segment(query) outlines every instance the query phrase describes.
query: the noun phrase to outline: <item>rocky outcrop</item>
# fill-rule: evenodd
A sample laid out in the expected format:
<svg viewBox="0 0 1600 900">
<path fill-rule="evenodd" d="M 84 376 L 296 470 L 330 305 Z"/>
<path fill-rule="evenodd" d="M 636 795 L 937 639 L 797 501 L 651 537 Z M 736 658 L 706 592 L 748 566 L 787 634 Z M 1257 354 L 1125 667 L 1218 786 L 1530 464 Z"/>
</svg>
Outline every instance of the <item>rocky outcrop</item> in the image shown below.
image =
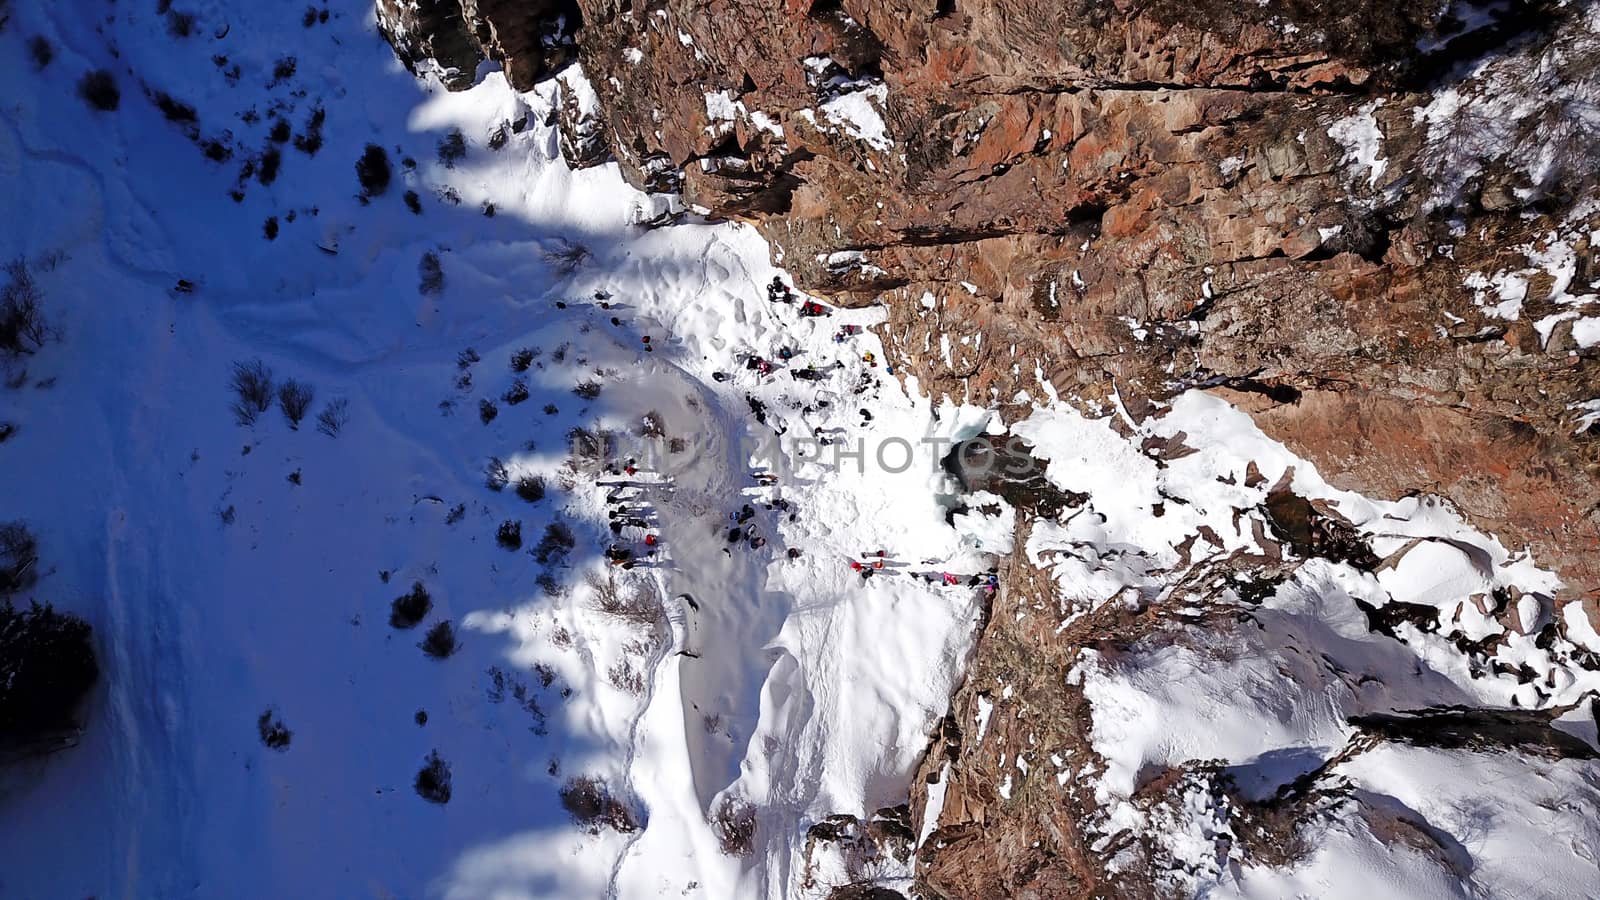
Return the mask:
<svg viewBox="0 0 1600 900">
<path fill-rule="evenodd" d="M 445 2 L 409 6 L 417 25 L 401 31 L 455 47 L 462 29 L 521 86 L 566 58 L 573 27 L 616 158 L 635 183 L 759 225 L 802 286 L 849 304 L 885 301 L 891 314 L 883 335 L 899 364 L 932 391 L 996 405 L 1041 392 L 1035 365 L 1063 396 L 1092 404 L 1115 392 L 1134 404 L 1197 385 L 1234 392 L 1268 431 L 1320 465 L 1338 485 L 1389 497 L 1416 490 L 1440 493 L 1509 544 L 1529 546 L 1580 594 L 1600 589 L 1600 454 L 1594 434 L 1574 434 L 1572 406 L 1600 393 L 1595 348 L 1577 347 L 1564 320 L 1544 340 L 1529 323 L 1572 312 L 1592 256 L 1578 203 L 1592 196 L 1591 153 L 1572 86 L 1587 84 L 1593 63 L 1585 9 L 1526 1 L 1505 12 L 1393 4 L 1065 3 L 827 0 L 779 3 L 583 0 L 575 10 L 542 3 Z M 1480 284 L 1520 270 L 1526 290 L 1516 319 L 1497 318 Z M 1577 273 L 1562 284 L 1535 260 L 1567 252 Z M 1462 63 L 1492 51 L 1501 58 L 1466 78 Z M 949 359 L 927 351 L 944 334 L 955 348 Z M 1537 159 L 1528 148 L 1532 134 L 1554 150 Z M 1502 100 L 1519 89 L 1526 97 L 1513 111 Z"/>
<path fill-rule="evenodd" d="M 410 71 L 415 73 L 425 69 L 433 72 L 449 90 L 462 90 L 475 83 L 479 65 L 488 59 L 501 65 L 512 83 L 525 88 L 577 58 L 574 34 L 583 19 L 573 0 L 376 0 L 378 28 Z"/>
</svg>

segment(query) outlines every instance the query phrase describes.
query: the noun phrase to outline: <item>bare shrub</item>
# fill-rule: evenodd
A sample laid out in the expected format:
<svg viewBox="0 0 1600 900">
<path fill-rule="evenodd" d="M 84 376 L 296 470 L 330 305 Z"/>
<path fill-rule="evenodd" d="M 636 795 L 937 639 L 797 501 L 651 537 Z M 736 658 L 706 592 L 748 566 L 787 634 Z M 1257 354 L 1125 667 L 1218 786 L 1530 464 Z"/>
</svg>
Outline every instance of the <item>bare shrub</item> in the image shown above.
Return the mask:
<svg viewBox="0 0 1600 900">
<path fill-rule="evenodd" d="M 503 490 L 509 481 L 509 474 L 503 461 L 497 457 L 491 457 L 486 467 L 486 485 L 489 489 L 497 492 Z"/>
<path fill-rule="evenodd" d="M 459 646 L 451 620 L 442 620 L 427 631 L 424 640 L 417 645 L 430 657 L 441 660 L 446 659 L 455 653 Z"/>
<path fill-rule="evenodd" d="M 317 418 L 317 431 L 330 437 L 337 437 L 341 429 L 348 421 L 349 417 L 347 400 L 343 398 L 336 398 L 325 405 Z"/>
<path fill-rule="evenodd" d="M 258 730 L 261 741 L 268 748 L 279 751 L 284 751 L 289 747 L 292 737 L 292 733 L 286 726 L 280 717 L 276 716 L 271 709 L 267 709 L 258 717 Z"/>
<path fill-rule="evenodd" d="M 424 295 L 436 295 L 443 291 L 444 275 L 439 256 L 436 251 L 427 251 L 421 257 L 418 268 L 419 274 L 419 292 Z"/>
<path fill-rule="evenodd" d="M 450 767 L 435 750 L 429 754 L 414 780 L 414 787 L 419 796 L 430 802 L 443 805 L 450 800 L 452 792 Z"/>
<path fill-rule="evenodd" d="M 565 588 L 557 578 L 549 571 L 543 571 L 536 579 L 536 583 L 545 596 L 554 598 L 564 596 L 566 592 Z"/>
<path fill-rule="evenodd" d="M 391 613 L 389 621 L 392 627 L 399 629 L 411 629 L 422 621 L 432 609 L 431 597 L 421 581 L 416 581 L 409 592 L 394 599 L 391 605 Z"/>
<path fill-rule="evenodd" d="M 747 802 L 725 797 L 714 811 L 711 822 L 712 829 L 718 835 L 723 853 L 732 856 L 746 856 L 753 851 L 757 823 L 755 807 Z"/>
<path fill-rule="evenodd" d="M 614 571 L 608 571 L 604 576 L 592 572 L 586 580 L 594 595 L 594 606 L 603 613 L 631 624 L 654 628 L 665 620 L 665 609 L 659 597 L 646 583 L 636 580 L 620 580 Z"/>
<path fill-rule="evenodd" d="M 369 143 L 355 166 L 365 196 L 371 197 L 380 195 L 388 189 L 392 175 L 391 167 L 386 151 L 378 145 Z"/>
<path fill-rule="evenodd" d="M 582 776 L 569 779 L 560 791 L 560 798 L 563 806 L 577 822 L 588 827 L 591 833 L 597 833 L 601 827 L 608 827 L 621 833 L 630 833 L 637 830 L 639 824 L 631 811 L 612 795 L 604 781 L 596 776 Z"/>
<path fill-rule="evenodd" d="M 93 109 L 103 112 L 115 111 L 120 103 L 120 90 L 112 73 L 105 69 L 96 69 L 85 74 L 78 82 L 78 93 Z"/>
<path fill-rule="evenodd" d="M 455 128 L 439 141 L 437 151 L 439 162 L 449 169 L 454 169 L 456 164 L 466 157 L 467 147 L 463 133 L 459 128 Z"/>
<path fill-rule="evenodd" d="M 529 474 L 519 478 L 516 488 L 517 495 L 526 502 L 537 503 L 545 497 L 546 491 L 546 484 L 544 478 Z"/>
<path fill-rule="evenodd" d="M 520 348 L 511 354 L 510 366 L 513 372 L 526 372 L 531 366 L 538 353 L 532 348 Z"/>
<path fill-rule="evenodd" d="M 497 544 L 503 548 L 512 551 L 520 549 L 522 545 L 522 523 L 517 520 L 507 520 L 502 522 L 497 531 L 496 538 Z"/>
<path fill-rule="evenodd" d="M 590 472 L 598 470 L 615 452 L 615 436 L 606 430 L 591 431 L 581 427 L 575 427 L 568 433 L 569 447 L 569 460 L 575 471 Z"/>
<path fill-rule="evenodd" d="M 55 334 L 44 316 L 42 295 L 26 263 L 21 258 L 5 264 L 5 272 L 7 280 L 4 288 L 0 288 L 0 353 L 11 355 L 30 354 L 35 352 Z"/>
<path fill-rule="evenodd" d="M 8 596 L 31 587 L 37 581 L 37 540 L 25 524 L 19 521 L 0 524 L 0 596 Z"/>
<path fill-rule="evenodd" d="M 530 394 L 527 384 L 521 379 L 516 379 L 500 398 L 509 405 L 517 405 L 527 400 Z"/>
<path fill-rule="evenodd" d="M 28 47 L 30 56 L 37 71 L 41 71 L 49 66 L 55 55 L 54 49 L 47 39 L 41 35 L 36 35 L 29 40 Z"/>
<path fill-rule="evenodd" d="M 643 675 L 635 669 L 629 660 L 620 660 L 609 668 L 607 673 L 608 679 L 618 689 L 634 696 L 641 696 L 644 692 L 645 684 Z"/>
<path fill-rule="evenodd" d="M 314 389 L 308 384 L 291 378 L 286 380 L 278 389 L 278 398 L 280 407 L 291 428 L 297 430 L 314 398 Z"/>
<path fill-rule="evenodd" d="M 167 15 L 168 33 L 174 37 L 181 39 L 187 38 L 193 35 L 196 29 L 197 22 L 196 16 L 192 13 L 169 8 Z"/>
<path fill-rule="evenodd" d="M 587 380 L 574 387 L 573 392 L 581 398 L 588 400 L 593 400 L 599 397 L 602 392 L 602 386 L 600 382 L 593 380 Z"/>
<path fill-rule="evenodd" d="M 480 421 L 485 425 L 491 423 L 498 415 L 498 407 L 490 400 L 485 398 L 479 400 L 479 413 Z"/>
<path fill-rule="evenodd" d="M 252 426 L 261 414 L 269 408 L 273 399 L 273 376 L 271 371 L 260 359 L 247 362 L 235 362 L 230 388 L 235 392 L 235 399 L 230 406 L 238 423 L 245 426 Z"/>
<path fill-rule="evenodd" d="M 56 612 L 51 606 L 34 603 L 20 611 L 8 601 L 0 604 L 0 746 L 29 744 L 75 728 L 74 716 L 81 699 L 98 678 L 99 670 L 94 654 L 90 626 L 79 616 Z"/>
<path fill-rule="evenodd" d="M 263 152 L 258 161 L 256 175 L 260 184 L 267 186 L 275 182 L 281 166 L 281 151 L 275 147 L 269 147 Z"/>
<path fill-rule="evenodd" d="M 555 248 L 544 252 L 545 261 L 557 272 L 562 275 L 572 275 L 592 257 L 590 250 L 583 244 L 560 239 Z"/>
<path fill-rule="evenodd" d="M 542 565 L 547 565 L 566 556 L 576 545 L 575 537 L 569 526 L 563 522 L 557 521 L 548 525 L 540 541 L 534 549 L 534 557 Z"/>
</svg>

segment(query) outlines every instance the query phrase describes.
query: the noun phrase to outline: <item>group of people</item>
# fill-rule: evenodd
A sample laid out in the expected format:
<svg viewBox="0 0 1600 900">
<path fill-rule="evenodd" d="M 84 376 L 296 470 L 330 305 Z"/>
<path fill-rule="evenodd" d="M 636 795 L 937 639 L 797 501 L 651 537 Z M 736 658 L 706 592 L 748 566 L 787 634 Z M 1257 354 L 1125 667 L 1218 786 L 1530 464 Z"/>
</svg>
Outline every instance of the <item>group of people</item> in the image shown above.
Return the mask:
<svg viewBox="0 0 1600 900">
<path fill-rule="evenodd" d="M 747 502 L 738 510 L 729 512 L 730 525 L 726 534 L 727 545 L 724 549 L 724 554 L 731 555 L 733 547 L 746 543 L 751 550 L 760 550 L 769 543 L 755 521 L 758 511 L 755 506 Z M 766 511 L 787 517 L 788 521 L 797 521 L 798 515 L 790 501 L 781 497 L 776 497 L 762 504 Z M 765 477 L 756 474 L 757 484 L 761 486 L 776 486 L 776 476 Z M 789 548 L 786 553 L 788 559 L 798 559 L 802 554 L 799 548 Z"/>
<path fill-rule="evenodd" d="M 998 568 L 990 567 L 986 572 L 964 575 L 941 571 L 912 572 L 908 574 L 927 583 L 951 587 L 968 586 L 982 589 L 986 595 L 992 595 L 998 590 Z M 862 554 L 862 558 L 849 560 L 849 568 L 866 582 L 876 574 L 896 575 L 896 569 L 886 568 L 887 556 L 885 551 L 879 550 Z"/>
<path fill-rule="evenodd" d="M 784 283 L 780 276 L 775 276 L 767 288 L 767 294 L 769 302 L 791 304 L 795 302 L 796 296 L 790 287 Z M 820 317 L 832 315 L 832 310 L 816 301 L 807 299 L 801 303 L 799 314 L 803 317 Z"/>
<path fill-rule="evenodd" d="M 635 483 L 622 482 L 608 485 L 605 501 L 607 507 L 608 527 L 616 539 L 607 548 L 604 555 L 611 564 L 630 570 L 640 559 L 653 559 L 661 543 L 653 507 L 645 495 L 643 487 Z M 607 465 L 606 471 L 609 475 L 634 477 L 639 473 L 636 460 L 631 458 L 620 464 L 614 462 Z"/>
</svg>

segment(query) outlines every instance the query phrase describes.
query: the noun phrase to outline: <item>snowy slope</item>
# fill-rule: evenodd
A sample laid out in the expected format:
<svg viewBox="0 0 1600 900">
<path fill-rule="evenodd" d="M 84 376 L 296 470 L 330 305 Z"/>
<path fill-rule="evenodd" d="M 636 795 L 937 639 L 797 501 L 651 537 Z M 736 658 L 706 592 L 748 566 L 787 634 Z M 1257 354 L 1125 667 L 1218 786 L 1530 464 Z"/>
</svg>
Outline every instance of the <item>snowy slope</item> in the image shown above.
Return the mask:
<svg viewBox="0 0 1600 900">
<path fill-rule="evenodd" d="M 800 432 L 823 426 L 866 439 L 856 407 L 871 404 L 874 430 L 917 435 L 933 427 L 930 410 L 860 359 L 875 339 L 830 340 L 847 315 L 809 321 L 766 302 L 767 248 L 743 226 L 693 224 L 647 233 L 626 224 L 643 198 L 610 167 L 571 173 L 556 154 L 552 83 L 519 97 L 493 72 L 468 94 L 448 94 L 401 71 L 359 3 L 304 26 L 302 9 L 243 3 L 198 5 L 188 38 L 147 3 L 77 9 L 26 2 L 9 7 L 0 168 L 15 197 L 2 252 L 31 260 L 63 339 L 26 363 L 28 385 L 5 393 L 10 471 L 0 507 L 38 532 L 49 569 L 38 594 L 91 620 L 106 671 L 79 748 L 9 773 L 0 825 L 0 892 L 7 896 L 785 896 L 805 827 L 826 815 L 898 804 L 970 641 L 976 595 L 901 581 L 863 585 L 844 563 L 865 548 L 943 559 L 963 553 L 936 494 L 942 480 L 930 455 L 902 473 L 795 467 L 772 452 L 744 397 L 754 392 Z M 570 429 L 633 431 L 652 412 L 689 445 L 637 477 L 674 487 L 625 491 L 662 541 L 659 562 L 624 572 L 606 566 L 608 474 L 569 461 Z M 231 365 L 252 359 L 315 387 L 312 415 L 295 431 L 274 408 L 244 428 L 229 414 Z M 599 777 L 640 827 L 632 832 L 576 822 L 558 796 L 573 776 Z M 844 363 L 816 384 L 738 369 L 737 352 L 773 354 L 786 342 L 809 364 Z M 593 581 L 619 575 L 665 612 L 655 626 L 599 612 Z M 707 817 L 725 798 L 759 810 L 753 854 L 725 855 Z M 723 553 L 728 511 L 783 496 L 798 516 L 760 509 L 764 548 Z M 388 191 L 364 201 L 353 166 L 368 141 L 386 148 L 395 172 Z M 432 750 L 450 765 L 453 795 L 443 807 L 422 800 L 411 783 Z M 92 111 L 74 92 L 79 76 L 104 66 L 123 93 L 115 112 Z M 389 603 L 422 581 L 434 611 L 412 631 L 389 627 Z M 445 661 L 423 655 L 421 633 L 442 618 L 455 622 L 461 648 Z M 542 566 L 531 553 L 553 521 L 571 526 L 577 546 Z M 272 141 L 275 120 L 307 137 L 315 109 L 325 112 L 316 154 Z M 350 419 L 335 439 L 317 432 L 313 418 L 334 398 L 346 400 Z M 256 720 L 270 710 L 293 734 L 282 752 L 263 747 Z M 194 107 L 195 125 L 168 121 L 144 91 Z M 442 261 L 443 290 L 419 290 L 419 262 L 430 251 Z M 435 152 L 452 127 L 465 134 L 466 155 L 448 168 Z M 41 34 L 55 50 L 47 69 L 35 72 L 23 42 Z M 502 460 L 514 484 L 496 492 L 484 484 L 490 458 Z M 515 478 L 544 475 L 544 500 L 520 500 Z M 788 400 L 832 395 L 832 409 L 804 417 Z M 504 520 L 521 521 L 521 550 L 496 545 Z M 276 178 L 239 172 L 277 147 Z M 507 362 L 520 347 L 540 350 L 522 377 Z M 526 119 L 498 151 L 488 145 L 499 128 Z M 520 376 L 530 395 L 514 405 L 502 398 Z M 860 398 L 849 391 L 870 373 L 882 384 Z M 628 528 L 620 542 L 641 550 L 644 529 Z M 558 254 L 580 244 L 590 252 L 570 266 Z M 778 472 L 778 487 L 757 485 L 753 471 Z"/>
</svg>

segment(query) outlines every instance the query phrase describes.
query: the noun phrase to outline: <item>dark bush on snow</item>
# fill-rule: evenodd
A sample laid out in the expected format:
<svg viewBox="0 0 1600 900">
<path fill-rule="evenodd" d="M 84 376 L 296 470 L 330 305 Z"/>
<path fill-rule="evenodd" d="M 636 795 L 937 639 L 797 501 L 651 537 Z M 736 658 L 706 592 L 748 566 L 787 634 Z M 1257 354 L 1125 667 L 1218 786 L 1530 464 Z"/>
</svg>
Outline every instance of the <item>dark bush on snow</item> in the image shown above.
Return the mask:
<svg viewBox="0 0 1600 900">
<path fill-rule="evenodd" d="M 725 854 L 743 856 L 753 852 L 756 827 L 756 810 L 751 804 L 726 797 L 715 810 L 711 824 L 720 841 L 722 850 Z"/>
<path fill-rule="evenodd" d="M 592 574 L 586 579 L 593 592 L 595 606 L 602 612 L 631 624 L 653 628 L 665 622 L 666 612 L 658 595 L 642 582 L 620 582 L 612 571 L 605 576 Z"/>
<path fill-rule="evenodd" d="M 438 143 L 438 159 L 446 168 L 453 169 L 458 162 L 466 157 L 467 148 L 464 136 L 460 129 L 453 129 Z"/>
<path fill-rule="evenodd" d="M 311 385 L 292 379 L 287 379 L 278 389 L 278 398 L 281 410 L 291 427 L 297 430 L 314 398 L 314 390 Z"/>
<path fill-rule="evenodd" d="M 423 212 L 419 196 L 415 190 L 407 190 L 403 196 L 404 203 L 411 212 L 419 215 Z"/>
<path fill-rule="evenodd" d="M 93 109 L 104 112 L 116 111 L 120 103 L 120 91 L 111 72 L 104 69 L 98 69 L 85 74 L 78 83 L 78 93 Z"/>
<path fill-rule="evenodd" d="M 527 400 L 530 395 L 527 385 L 523 380 L 517 379 L 504 393 L 501 399 L 509 405 L 516 405 Z"/>
<path fill-rule="evenodd" d="M 10 355 L 33 354 L 55 335 L 44 314 L 42 294 L 25 262 L 19 258 L 5 265 L 6 285 L 0 289 L 0 354 Z"/>
<path fill-rule="evenodd" d="M 196 122 L 198 117 L 197 110 L 193 106 L 178 100 L 170 95 L 159 91 L 155 96 L 156 105 L 166 119 L 172 122 L 183 124 Z"/>
<path fill-rule="evenodd" d="M 442 620 L 429 629 L 424 639 L 418 646 L 429 656 L 436 659 L 446 659 L 459 648 L 452 623 L 448 620 Z"/>
<path fill-rule="evenodd" d="M 229 405 L 238 423 L 245 426 L 252 426 L 260 415 L 270 407 L 274 394 L 274 384 L 272 372 L 260 359 L 235 363 L 231 384 L 236 399 Z"/>
<path fill-rule="evenodd" d="M 325 119 L 325 110 L 319 106 L 311 114 L 307 123 L 305 132 L 295 137 L 293 143 L 296 148 L 309 156 L 314 156 L 320 149 L 323 143 L 322 129 Z"/>
<path fill-rule="evenodd" d="M 40 34 L 30 39 L 28 43 L 29 54 L 36 69 L 40 71 L 48 67 L 53 60 L 55 55 L 53 47 L 45 37 Z"/>
<path fill-rule="evenodd" d="M 392 172 L 388 156 L 383 148 L 375 144 L 368 144 L 355 166 L 359 181 L 365 194 L 370 197 L 380 195 L 386 191 L 390 183 Z"/>
<path fill-rule="evenodd" d="M 259 160 L 256 175 L 259 183 L 265 186 L 271 185 L 276 180 L 281 164 L 281 151 L 275 147 L 270 147 L 264 151 Z"/>
<path fill-rule="evenodd" d="M 450 766 L 439 756 L 438 751 L 432 751 L 425 760 L 424 766 L 419 770 L 414 783 L 415 790 L 423 799 L 436 804 L 445 804 L 450 800 L 452 791 Z"/>
<path fill-rule="evenodd" d="M 498 416 L 498 408 L 493 402 L 485 398 L 479 400 L 479 414 L 481 422 L 486 425 L 492 422 Z"/>
<path fill-rule="evenodd" d="M 330 437 L 337 437 L 341 429 L 348 421 L 349 417 L 347 400 L 343 398 L 336 398 L 328 403 L 318 415 L 318 421 L 317 430 Z"/>
<path fill-rule="evenodd" d="M 508 550 L 517 550 L 521 548 L 522 544 L 521 522 L 516 520 L 505 520 L 498 528 L 496 538 L 498 544 Z"/>
<path fill-rule="evenodd" d="M 432 250 L 424 253 L 419 261 L 419 292 L 425 295 L 436 295 L 442 291 L 444 283 L 444 275 L 438 254 Z"/>
<path fill-rule="evenodd" d="M 509 473 L 503 461 L 497 457 L 491 457 L 486 467 L 486 486 L 493 491 L 501 491 L 509 482 Z"/>
<path fill-rule="evenodd" d="M 167 14 L 168 30 L 171 35 L 180 39 L 189 37 L 194 34 L 196 27 L 196 16 L 191 13 L 174 10 L 169 10 Z"/>
<path fill-rule="evenodd" d="M 532 348 L 522 348 L 513 352 L 510 362 L 510 366 L 513 372 L 526 372 L 531 366 L 536 354 Z"/>
<path fill-rule="evenodd" d="M 534 552 L 535 559 L 542 565 L 548 565 L 554 561 L 563 557 L 575 547 L 575 538 L 570 528 L 563 521 L 549 524 Z"/>
<path fill-rule="evenodd" d="M 602 391 L 602 386 L 598 381 L 584 381 L 574 388 L 574 393 L 580 397 L 587 400 L 592 400 L 598 398 Z"/>
<path fill-rule="evenodd" d="M 572 275 L 592 257 L 591 251 L 583 244 L 560 239 L 555 248 L 544 252 L 545 261 L 560 275 Z"/>
<path fill-rule="evenodd" d="M 391 605 L 391 613 L 389 621 L 392 627 L 399 629 L 407 629 L 415 627 L 432 609 L 431 597 L 421 582 L 416 581 L 410 591 L 394 599 Z"/>
<path fill-rule="evenodd" d="M 560 791 L 560 798 L 563 806 L 577 822 L 589 827 L 591 833 L 597 833 L 600 827 L 609 827 L 621 833 L 630 833 L 637 830 L 638 824 L 634 815 L 624 804 L 611 795 L 604 781 L 594 776 L 583 776 L 569 779 Z"/>
<path fill-rule="evenodd" d="M 542 500 L 546 494 L 546 482 L 542 477 L 535 475 L 524 475 L 517 481 L 516 493 L 523 500 L 530 503 L 536 503 Z"/>
<path fill-rule="evenodd" d="M 34 603 L 19 612 L 9 601 L 0 606 L 0 744 L 22 744 L 77 727 L 74 717 L 79 703 L 100 674 L 91 642 L 91 627 L 75 615 L 58 613 L 51 606 Z"/>
<path fill-rule="evenodd" d="M 292 732 L 287 728 L 282 719 L 276 716 L 272 710 L 268 708 L 258 717 L 258 730 L 261 741 L 268 748 L 280 751 L 286 750 L 290 744 L 292 737 Z"/>
<path fill-rule="evenodd" d="M 0 596 L 8 596 L 31 587 L 37 581 L 37 540 L 23 522 L 0 523 Z"/>
</svg>

